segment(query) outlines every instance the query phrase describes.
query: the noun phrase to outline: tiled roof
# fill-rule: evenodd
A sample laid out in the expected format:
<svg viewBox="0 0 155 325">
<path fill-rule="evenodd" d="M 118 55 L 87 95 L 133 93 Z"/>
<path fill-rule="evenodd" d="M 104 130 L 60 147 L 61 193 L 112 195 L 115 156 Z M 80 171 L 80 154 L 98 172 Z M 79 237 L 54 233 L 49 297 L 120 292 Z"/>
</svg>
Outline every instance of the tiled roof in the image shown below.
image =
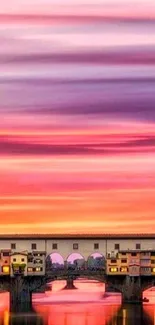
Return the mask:
<svg viewBox="0 0 155 325">
<path fill-rule="evenodd" d="M 131 234 L 117 234 L 119 233 L 113 234 L 103 234 L 105 233 L 99 234 L 64 234 L 60 233 L 62 234 L 0 234 L 0 240 L 3 239 L 47 239 L 57 238 L 58 239 L 66 239 L 64 238 L 71 239 L 75 239 L 73 238 L 80 239 L 88 239 L 86 238 L 95 239 L 117 239 L 115 238 L 122 239 L 127 239 L 131 238 L 135 239 L 139 238 L 144 239 L 155 239 L 155 233 L 147 234 L 149 233 L 143 233 L 135 234 L 137 233 Z"/>
</svg>

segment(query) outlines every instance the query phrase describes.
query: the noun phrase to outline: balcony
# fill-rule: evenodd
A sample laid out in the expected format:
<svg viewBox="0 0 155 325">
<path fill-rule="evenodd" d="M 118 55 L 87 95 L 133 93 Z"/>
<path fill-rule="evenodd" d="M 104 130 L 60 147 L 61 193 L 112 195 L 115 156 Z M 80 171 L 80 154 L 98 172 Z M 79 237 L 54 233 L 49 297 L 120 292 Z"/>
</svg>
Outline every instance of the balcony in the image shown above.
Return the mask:
<svg viewBox="0 0 155 325">
<path fill-rule="evenodd" d="M 25 270 L 26 264 L 21 264 L 16 263 L 12 264 L 12 266 L 13 274 L 16 275 L 21 274 L 19 275 L 24 274 Z"/>
<path fill-rule="evenodd" d="M 151 261 L 149 258 L 148 260 L 144 259 L 143 261 L 143 258 L 140 262 L 140 266 L 143 267 L 151 267 Z"/>
</svg>

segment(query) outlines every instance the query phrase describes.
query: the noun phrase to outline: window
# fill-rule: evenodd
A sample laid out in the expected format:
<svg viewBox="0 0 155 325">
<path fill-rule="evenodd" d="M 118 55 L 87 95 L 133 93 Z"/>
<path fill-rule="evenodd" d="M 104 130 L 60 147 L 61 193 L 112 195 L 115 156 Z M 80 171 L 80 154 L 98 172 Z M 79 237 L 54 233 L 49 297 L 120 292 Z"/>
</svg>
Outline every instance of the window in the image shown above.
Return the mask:
<svg viewBox="0 0 155 325">
<path fill-rule="evenodd" d="M 145 256 L 149 258 L 150 256 L 150 252 L 143 252 L 142 251 L 141 256 Z"/>
<path fill-rule="evenodd" d="M 152 268 L 152 272 L 155 273 L 155 268 Z"/>
<path fill-rule="evenodd" d="M 9 263 L 7 262 L 9 261 L 5 260 L 5 264 Z"/>
<path fill-rule="evenodd" d="M 3 266 L 2 268 L 2 272 L 6 274 L 6 273 L 9 274 L 10 272 L 10 267 L 8 266 Z"/>
<path fill-rule="evenodd" d="M 13 262 L 16 262 L 16 258 L 13 258 Z"/>
<path fill-rule="evenodd" d="M 124 252 L 121 253 L 122 256 L 126 256 L 126 253 Z"/>
<path fill-rule="evenodd" d="M 112 272 L 113 273 L 118 271 L 118 268 L 114 267 L 113 267 L 109 269 L 111 273 Z"/>
<path fill-rule="evenodd" d="M 30 267 L 26 270 L 29 272 L 33 272 L 33 268 Z"/>
<path fill-rule="evenodd" d="M 151 256 L 155 256 L 155 252 L 151 252 Z"/>
<path fill-rule="evenodd" d="M 23 258 L 20 260 L 23 262 L 26 260 Z"/>
<path fill-rule="evenodd" d="M 151 260 L 151 264 L 155 264 L 155 260 Z"/>
<path fill-rule="evenodd" d="M 58 247 L 57 243 L 53 243 L 52 245 L 52 249 L 57 249 Z"/>
<path fill-rule="evenodd" d="M 144 271 L 147 272 L 151 271 L 150 270 L 150 268 L 149 267 L 145 267 L 141 269 Z"/>
<path fill-rule="evenodd" d="M 127 259 L 123 259 L 122 258 L 121 263 L 127 263 Z"/>
<path fill-rule="evenodd" d="M 41 259 L 37 259 L 33 262 L 36 263 L 43 264 L 43 261 Z"/>
<path fill-rule="evenodd" d="M 136 245 L 136 249 L 141 249 L 141 244 L 137 243 Z"/>
<path fill-rule="evenodd" d="M 28 262 L 31 263 L 33 262 L 33 257 L 29 258 L 28 257 Z"/>
<path fill-rule="evenodd" d="M 117 263 L 116 259 L 111 259 L 111 263 Z"/>
<path fill-rule="evenodd" d="M 98 243 L 94 243 L 94 249 L 99 249 L 99 244 Z"/>
<path fill-rule="evenodd" d="M 116 249 L 114 250 L 119 250 L 120 248 L 120 244 L 115 244 L 114 248 Z"/>
<path fill-rule="evenodd" d="M 122 272 L 128 272 L 128 268 L 126 267 L 121 267 L 120 270 Z"/>
<path fill-rule="evenodd" d="M 9 256 L 9 252 L 3 252 L 3 256 Z"/>
<path fill-rule="evenodd" d="M 78 243 L 74 243 L 73 245 L 73 249 L 76 250 L 78 250 Z"/>
<path fill-rule="evenodd" d="M 141 262 L 141 264 L 148 265 L 146 264 L 150 263 L 150 260 L 146 259 L 142 259 Z"/>
<path fill-rule="evenodd" d="M 31 248 L 33 249 L 31 250 L 36 249 L 37 249 L 37 247 L 36 243 L 32 243 Z"/>
<path fill-rule="evenodd" d="M 137 256 L 137 253 L 131 253 L 131 256 Z"/>
<path fill-rule="evenodd" d="M 11 243 L 11 249 L 16 249 L 16 244 L 15 243 Z"/>
<path fill-rule="evenodd" d="M 40 267 L 36 267 L 35 271 L 38 272 L 42 271 L 43 269 Z"/>
</svg>

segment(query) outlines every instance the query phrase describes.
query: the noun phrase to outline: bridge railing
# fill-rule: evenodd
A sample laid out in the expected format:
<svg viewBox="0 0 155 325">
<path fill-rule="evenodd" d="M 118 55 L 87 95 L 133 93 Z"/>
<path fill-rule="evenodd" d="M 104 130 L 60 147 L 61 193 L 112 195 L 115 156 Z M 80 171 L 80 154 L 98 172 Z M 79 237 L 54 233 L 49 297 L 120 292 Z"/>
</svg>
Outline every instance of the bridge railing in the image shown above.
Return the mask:
<svg viewBox="0 0 155 325">
<path fill-rule="evenodd" d="M 55 277 L 56 275 L 56 277 L 61 276 L 59 277 L 64 276 L 69 277 L 73 276 L 77 277 L 84 276 L 102 276 L 106 274 L 105 269 L 99 270 L 88 270 L 90 269 L 82 270 L 71 270 L 66 269 L 62 270 L 47 270 L 46 273 L 47 276 Z"/>
</svg>

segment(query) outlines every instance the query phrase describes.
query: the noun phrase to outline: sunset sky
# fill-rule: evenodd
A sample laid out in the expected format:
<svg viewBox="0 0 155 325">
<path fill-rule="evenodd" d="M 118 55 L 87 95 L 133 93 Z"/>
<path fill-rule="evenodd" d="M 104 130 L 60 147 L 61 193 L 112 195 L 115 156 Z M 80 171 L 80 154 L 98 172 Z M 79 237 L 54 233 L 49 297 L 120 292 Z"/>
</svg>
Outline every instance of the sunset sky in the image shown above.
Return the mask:
<svg viewBox="0 0 155 325">
<path fill-rule="evenodd" d="M 127 233 L 154 232 L 155 222 L 155 0 L 132 0 L 14 0 L 12 6 L 12 1 L 0 1 L 0 175 L 0 233 Z"/>
</svg>

